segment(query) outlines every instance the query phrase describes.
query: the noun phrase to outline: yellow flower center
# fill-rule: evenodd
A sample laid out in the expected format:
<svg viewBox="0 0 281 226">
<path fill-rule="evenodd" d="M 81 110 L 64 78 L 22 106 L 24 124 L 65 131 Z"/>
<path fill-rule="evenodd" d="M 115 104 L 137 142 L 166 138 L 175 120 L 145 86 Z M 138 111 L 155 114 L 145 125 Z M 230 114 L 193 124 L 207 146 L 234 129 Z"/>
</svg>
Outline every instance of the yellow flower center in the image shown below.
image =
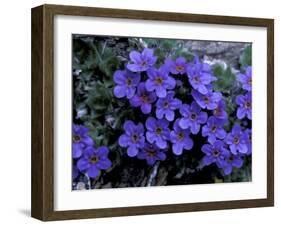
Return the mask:
<svg viewBox="0 0 281 226">
<path fill-rule="evenodd" d="M 80 142 L 81 138 L 79 135 L 74 135 L 73 138 L 73 142 L 78 143 Z"/>
<path fill-rule="evenodd" d="M 247 101 L 246 100 L 245 107 L 247 109 L 249 109 L 251 107 L 251 103 Z"/>
<path fill-rule="evenodd" d="M 135 133 L 132 137 L 133 142 L 137 142 L 138 138 L 138 135 L 136 134 Z"/>
<path fill-rule="evenodd" d="M 168 102 L 165 102 L 164 105 L 165 108 L 168 108 L 169 104 Z"/>
<path fill-rule="evenodd" d="M 234 144 L 238 144 L 239 142 L 239 138 L 238 137 L 234 137 L 234 141 L 233 139 Z"/>
<path fill-rule="evenodd" d="M 156 129 L 156 134 L 159 134 L 157 135 L 161 134 L 162 130 L 163 129 L 159 127 L 157 128 Z"/>
<path fill-rule="evenodd" d="M 156 153 L 154 149 L 148 149 L 147 152 L 148 156 L 152 157 L 156 155 Z"/>
<path fill-rule="evenodd" d="M 126 83 L 129 87 L 132 83 L 132 81 L 129 77 L 126 81 Z"/>
<path fill-rule="evenodd" d="M 217 129 L 215 125 L 213 125 L 211 129 L 212 132 L 215 132 L 216 130 Z"/>
<path fill-rule="evenodd" d="M 163 83 L 163 79 L 159 76 L 157 78 L 156 76 L 155 82 L 157 85 L 161 85 Z"/>
<path fill-rule="evenodd" d="M 91 157 L 90 161 L 91 163 L 95 163 L 98 162 L 99 159 L 98 156 L 95 155 Z"/>
<path fill-rule="evenodd" d="M 143 94 L 140 98 L 142 102 L 148 102 L 148 97 L 147 96 Z"/>
<path fill-rule="evenodd" d="M 205 96 L 203 99 L 206 104 L 210 103 L 209 102 L 209 98 Z"/>
<path fill-rule="evenodd" d="M 190 117 L 192 120 L 195 120 L 197 116 L 196 115 L 195 113 L 192 113 Z"/>
<path fill-rule="evenodd" d="M 183 71 L 184 67 L 180 65 L 177 65 L 176 68 L 177 71 L 179 72 Z"/>
<path fill-rule="evenodd" d="M 251 85 L 252 85 L 252 79 L 251 77 L 248 81 L 248 84 Z"/>
<path fill-rule="evenodd" d="M 146 61 L 142 61 L 141 64 L 141 66 L 144 66 L 148 63 Z"/>
<path fill-rule="evenodd" d="M 213 156 L 218 157 L 220 153 L 219 152 L 218 150 L 214 150 L 213 152 Z"/>
<path fill-rule="evenodd" d="M 184 136 L 184 134 L 185 133 L 182 132 L 178 133 L 177 138 L 179 141 L 183 140 Z"/>
<path fill-rule="evenodd" d="M 196 82 L 200 82 L 200 78 L 197 74 L 197 76 L 194 76 L 194 81 Z"/>
</svg>

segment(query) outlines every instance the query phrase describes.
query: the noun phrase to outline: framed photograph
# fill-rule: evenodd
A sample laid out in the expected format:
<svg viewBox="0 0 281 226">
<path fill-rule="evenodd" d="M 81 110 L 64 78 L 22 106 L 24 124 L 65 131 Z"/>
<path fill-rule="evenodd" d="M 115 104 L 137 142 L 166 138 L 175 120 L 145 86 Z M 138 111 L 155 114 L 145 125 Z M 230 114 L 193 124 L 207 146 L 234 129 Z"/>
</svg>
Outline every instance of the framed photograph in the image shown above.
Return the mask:
<svg viewBox="0 0 281 226">
<path fill-rule="evenodd" d="M 32 9 L 32 216 L 41 220 L 58 220 L 196 211 L 273 206 L 274 200 L 274 20 L 269 19 L 203 15 L 52 5 L 43 5 Z"/>
</svg>

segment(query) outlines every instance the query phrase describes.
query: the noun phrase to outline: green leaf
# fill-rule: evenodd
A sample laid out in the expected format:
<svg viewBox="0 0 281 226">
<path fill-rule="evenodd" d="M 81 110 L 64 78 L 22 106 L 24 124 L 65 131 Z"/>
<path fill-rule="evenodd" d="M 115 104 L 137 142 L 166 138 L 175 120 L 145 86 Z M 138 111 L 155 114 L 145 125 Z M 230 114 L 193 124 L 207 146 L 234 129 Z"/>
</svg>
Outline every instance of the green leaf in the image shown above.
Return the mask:
<svg viewBox="0 0 281 226">
<path fill-rule="evenodd" d="M 105 112 L 111 107 L 111 89 L 109 89 L 103 84 L 99 82 L 98 82 L 93 85 L 92 89 L 89 93 L 88 97 L 86 100 L 86 104 L 89 106 L 91 110 L 98 113 Z"/>
<path fill-rule="evenodd" d="M 159 67 L 162 63 L 163 65 L 163 62 L 165 58 L 165 53 L 160 49 L 162 48 L 156 48 L 154 51 L 154 55 L 157 56 L 157 64 Z"/>
<path fill-rule="evenodd" d="M 250 45 L 246 47 L 244 51 L 240 57 L 239 61 L 241 65 L 241 67 L 244 67 L 252 65 L 252 46 Z"/>
<path fill-rule="evenodd" d="M 166 39 L 168 40 L 162 40 L 160 46 L 160 48 L 166 50 L 166 51 L 170 51 L 174 48 L 176 44 L 176 40 L 170 40 Z"/>
<path fill-rule="evenodd" d="M 228 67 L 224 70 L 221 65 L 218 65 L 218 64 L 213 67 L 213 72 L 217 79 L 218 80 L 213 83 L 214 85 L 214 90 L 222 92 L 229 93 L 230 90 L 233 86 L 235 82 L 235 75 L 231 72 L 231 68 L 229 67 Z"/>
</svg>

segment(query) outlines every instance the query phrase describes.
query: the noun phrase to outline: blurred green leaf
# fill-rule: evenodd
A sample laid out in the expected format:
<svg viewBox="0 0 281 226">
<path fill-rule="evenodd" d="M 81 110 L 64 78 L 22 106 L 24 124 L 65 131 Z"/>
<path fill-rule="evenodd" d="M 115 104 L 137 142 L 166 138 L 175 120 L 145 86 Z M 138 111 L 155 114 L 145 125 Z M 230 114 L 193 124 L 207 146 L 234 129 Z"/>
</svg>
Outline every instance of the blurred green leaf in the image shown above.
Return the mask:
<svg viewBox="0 0 281 226">
<path fill-rule="evenodd" d="M 231 72 L 231 68 L 229 67 L 228 67 L 224 70 L 222 66 L 217 64 L 213 68 L 213 72 L 217 79 L 218 80 L 213 83 L 214 85 L 214 90 L 222 92 L 229 93 L 229 90 L 233 87 L 236 80 L 235 75 Z"/>
<path fill-rule="evenodd" d="M 246 47 L 244 51 L 240 57 L 239 61 L 241 65 L 241 67 L 244 67 L 252 65 L 252 46 L 250 45 Z"/>
</svg>

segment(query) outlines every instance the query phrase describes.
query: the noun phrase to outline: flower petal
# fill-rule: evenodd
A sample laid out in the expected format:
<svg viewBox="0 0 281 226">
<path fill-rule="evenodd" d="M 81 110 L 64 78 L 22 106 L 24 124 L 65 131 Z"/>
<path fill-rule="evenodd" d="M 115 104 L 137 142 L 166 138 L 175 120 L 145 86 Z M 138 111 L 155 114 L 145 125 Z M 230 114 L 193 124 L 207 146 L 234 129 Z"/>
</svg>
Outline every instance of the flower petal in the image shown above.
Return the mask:
<svg viewBox="0 0 281 226">
<path fill-rule="evenodd" d="M 120 70 L 118 70 L 114 73 L 113 78 L 115 83 L 119 85 L 124 85 L 125 83 L 126 78 L 125 77 L 125 72 Z"/>
<path fill-rule="evenodd" d="M 180 143 L 175 143 L 174 145 L 173 143 L 172 149 L 174 154 L 177 155 L 181 155 L 183 151 L 183 145 Z"/>
<path fill-rule="evenodd" d="M 149 114 L 150 113 L 152 108 L 151 104 L 145 103 L 141 105 L 141 111 L 145 114 Z"/>
<path fill-rule="evenodd" d="M 138 148 L 137 150 L 136 146 L 132 145 L 133 146 L 129 146 L 128 150 L 127 148 L 127 153 L 129 157 L 135 157 L 138 153 Z"/>
<path fill-rule="evenodd" d="M 168 110 L 165 112 L 165 116 L 167 120 L 171 122 L 172 121 L 174 120 L 174 115 L 175 117 L 174 111 L 170 110 Z"/>
<path fill-rule="evenodd" d="M 90 166 L 89 161 L 87 160 L 88 159 L 83 158 L 79 159 L 77 163 L 77 168 L 80 170 L 78 171 L 83 171 L 89 168 Z"/>
<path fill-rule="evenodd" d="M 115 96 L 118 98 L 121 98 L 126 96 L 126 88 L 125 86 L 121 86 L 117 85 L 118 86 L 115 86 L 113 91 Z"/>
<path fill-rule="evenodd" d="M 91 165 L 89 169 L 87 171 L 88 176 L 91 178 L 95 178 L 100 174 L 100 170 L 94 165 Z"/>
<path fill-rule="evenodd" d="M 129 55 L 131 61 L 134 61 L 132 62 L 139 64 L 137 63 L 141 63 L 141 54 L 139 52 L 135 51 L 131 51 Z"/>
<path fill-rule="evenodd" d="M 79 158 L 82 154 L 83 148 L 82 148 L 80 143 L 73 143 L 72 146 L 72 157 L 75 158 Z"/>
<path fill-rule="evenodd" d="M 131 140 L 129 136 L 124 134 L 120 136 L 118 142 L 121 147 L 125 147 L 129 146 L 129 145 L 131 142 Z"/>
<path fill-rule="evenodd" d="M 109 168 L 110 168 L 112 163 L 111 162 L 108 158 L 104 158 L 106 159 L 103 159 L 97 162 L 96 167 L 100 169 L 107 170 Z"/>
</svg>

